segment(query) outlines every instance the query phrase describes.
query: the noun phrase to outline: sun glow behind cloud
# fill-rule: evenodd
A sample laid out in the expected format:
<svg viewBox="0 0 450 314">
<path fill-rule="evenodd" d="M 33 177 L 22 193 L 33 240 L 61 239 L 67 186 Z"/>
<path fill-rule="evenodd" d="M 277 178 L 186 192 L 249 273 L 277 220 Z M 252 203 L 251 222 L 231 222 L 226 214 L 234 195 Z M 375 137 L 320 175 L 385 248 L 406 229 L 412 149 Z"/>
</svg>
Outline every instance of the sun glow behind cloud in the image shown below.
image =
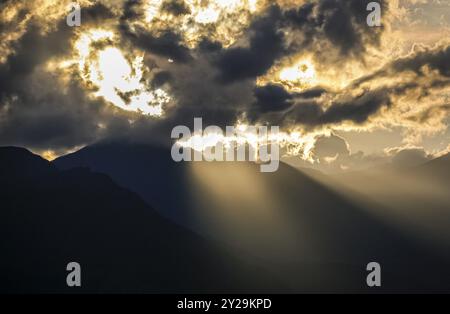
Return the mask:
<svg viewBox="0 0 450 314">
<path fill-rule="evenodd" d="M 153 32 L 163 29 L 169 24 L 176 27 L 178 33 L 182 35 L 186 45 L 192 48 L 205 36 L 220 42 L 226 47 L 234 43 L 240 35 L 249 24 L 252 16 L 261 10 L 266 1 L 258 0 L 185 0 L 184 4 L 186 11 L 177 15 L 164 9 L 164 0 L 149 0 L 144 7 L 145 13 L 145 22 L 144 27 Z"/>
<path fill-rule="evenodd" d="M 346 34 L 327 34 L 322 27 L 314 28 L 321 15 L 328 21 L 337 12 L 348 13 L 347 2 L 329 11 L 319 12 L 325 7 L 318 5 L 323 1 L 289 0 L 149 0 L 135 1 L 83 0 L 77 1 L 83 8 L 82 27 L 68 30 L 65 23 L 68 1 L 35 0 L 2 3 L 0 16 L 5 29 L 0 36 L 0 65 L 4 65 L 4 82 L 13 82 L 14 71 L 7 72 L 17 66 L 18 82 L 23 82 L 26 77 L 34 77 L 36 82 L 46 75 L 56 76 L 61 86 L 55 89 L 66 95 L 75 80 L 90 100 L 100 99 L 121 109 L 113 112 L 127 117 L 141 114 L 156 117 L 165 115 L 169 119 L 177 115 L 176 110 L 167 110 L 173 105 L 185 109 L 184 114 L 204 101 L 235 110 L 234 116 L 247 113 L 257 123 L 280 124 L 292 143 L 289 147 L 300 147 L 291 133 L 297 132 L 304 137 L 310 133 L 313 137 L 320 132 L 344 132 L 354 137 L 380 131 L 401 132 L 398 145 L 403 143 L 428 146 L 430 151 L 448 147 L 448 105 L 449 93 L 445 63 L 432 63 L 442 70 L 424 67 L 419 71 L 387 72 L 372 76 L 400 58 L 425 50 L 424 55 L 432 55 L 433 46 L 448 47 L 448 4 L 427 1 L 389 1 L 383 16 L 383 28 L 369 29 L 364 24 L 357 26 L 359 19 L 351 20 L 357 40 L 344 47 L 335 39 L 352 38 Z M 207 78 L 216 71 L 225 72 L 214 61 L 231 50 L 242 49 L 255 55 L 255 59 L 268 53 L 263 49 L 248 49 L 253 35 L 262 33 L 257 26 L 259 19 L 272 23 L 278 34 L 283 34 L 283 50 L 256 78 L 257 88 L 269 84 L 281 86 L 293 96 L 285 103 L 273 103 L 262 111 L 254 107 L 250 89 L 244 92 L 244 84 L 222 85 Z M 385 89 L 391 90 L 389 106 L 383 105 L 358 121 L 348 112 L 349 117 L 316 126 L 317 119 L 309 119 L 302 106 L 316 104 L 319 113 L 354 103 L 351 112 L 364 111 L 371 95 L 378 95 Z M 310 12 L 307 28 L 291 24 L 286 17 L 296 15 L 301 8 L 306 9 L 312 3 L 316 9 Z M 184 54 L 189 55 L 189 62 L 181 62 L 165 41 L 169 41 Z M 215 50 L 203 51 L 197 46 L 205 39 L 215 44 Z M 279 4 L 281 19 L 270 17 L 267 8 Z M 363 152 L 372 151 L 372 140 L 362 140 L 358 145 Z M 309 89 L 323 92 L 312 98 L 302 98 Z M 72 44 L 73 50 L 59 49 L 55 42 Z M 31 52 L 30 65 L 20 59 L 26 51 Z M 27 88 L 34 102 L 38 102 L 34 91 L 40 88 Z M 312 41 L 307 41 L 309 28 L 314 29 Z M 102 122 L 103 130 L 108 133 L 108 123 Z M 396 95 L 395 85 L 405 89 Z M 94 118 L 89 112 L 84 119 L 88 121 Z M 31 72 L 20 71 L 28 66 Z M 1 114 L 7 116 L 7 110 L 3 109 Z M 174 37 L 164 36 L 168 31 Z M 361 8 L 365 18 L 367 12 Z M 204 110 L 215 110 L 208 106 Z M 200 81 L 191 85 L 190 81 Z"/>
<path fill-rule="evenodd" d="M 338 68 L 318 63 L 310 54 L 301 54 L 294 57 L 289 57 L 282 60 L 276 64 L 264 75 L 258 77 L 255 83 L 259 86 L 263 86 L 269 84 L 280 84 L 287 90 L 291 92 L 299 92 L 319 86 L 330 90 L 337 91 L 344 89 L 355 80 L 363 76 L 367 73 L 363 65 L 357 62 L 348 62 L 342 65 Z"/>
<path fill-rule="evenodd" d="M 302 60 L 299 62 L 294 64 L 293 66 L 282 69 L 279 74 L 279 78 L 282 83 L 291 87 L 297 87 L 304 88 L 313 86 L 316 82 L 316 73 L 315 68 L 313 64 L 310 60 Z"/>
<path fill-rule="evenodd" d="M 159 117 L 163 115 L 163 106 L 169 103 L 171 99 L 167 92 L 161 89 L 150 90 L 147 85 L 144 76 L 144 71 L 143 56 L 135 56 L 134 59 L 129 60 L 120 49 L 110 44 L 114 37 L 113 32 L 102 30 L 91 30 L 80 35 L 79 39 L 75 43 L 79 73 L 85 84 L 89 87 L 95 89 L 94 96 L 103 98 L 114 105 L 124 110 L 128 111 L 139 112 L 151 116 Z M 95 48 L 95 43 L 101 48 Z"/>
<path fill-rule="evenodd" d="M 318 133 L 306 133 L 300 130 L 283 131 L 276 133 L 271 133 L 268 127 L 268 134 L 264 136 L 255 132 L 253 128 L 258 126 L 251 126 L 245 123 L 238 121 L 235 126 L 235 134 L 231 135 L 227 134 L 212 132 L 205 132 L 201 135 L 195 134 L 187 139 L 176 141 L 180 147 L 191 148 L 197 151 L 203 152 L 208 148 L 215 147 L 219 145 L 223 146 L 224 154 L 238 146 L 249 146 L 256 155 L 259 147 L 273 144 L 277 145 L 281 148 L 284 155 L 289 156 L 297 156 L 302 159 L 310 162 L 314 162 L 314 157 L 312 153 L 317 137 L 323 135 Z M 258 156 L 255 156 L 255 160 L 258 160 Z"/>
</svg>

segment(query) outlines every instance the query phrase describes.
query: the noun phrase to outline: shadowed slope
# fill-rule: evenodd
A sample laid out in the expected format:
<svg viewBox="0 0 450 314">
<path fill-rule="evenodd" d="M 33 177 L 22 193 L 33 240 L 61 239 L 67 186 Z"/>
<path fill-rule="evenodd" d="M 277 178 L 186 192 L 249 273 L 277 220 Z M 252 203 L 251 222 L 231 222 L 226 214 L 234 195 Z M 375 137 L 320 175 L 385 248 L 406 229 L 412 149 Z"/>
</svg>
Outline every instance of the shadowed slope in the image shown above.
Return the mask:
<svg viewBox="0 0 450 314">
<path fill-rule="evenodd" d="M 170 151 L 163 148 L 127 143 L 101 143 L 54 161 L 59 168 L 87 166 L 96 171 L 107 173 L 118 183 L 136 192 L 161 213 L 199 233 L 232 246 L 242 256 L 276 273 L 298 291 L 365 291 L 365 266 L 372 261 L 380 262 L 389 276 L 389 285 L 384 289 L 394 291 L 419 290 L 434 287 L 446 290 L 450 284 L 440 282 L 440 276 L 445 273 L 447 260 L 442 259 L 431 250 L 409 238 L 375 215 L 346 200 L 330 189 L 285 164 L 276 173 L 260 173 L 258 165 L 250 163 L 223 163 L 213 162 L 175 163 L 171 160 Z M 410 276 L 413 271 L 417 276 Z"/>
<path fill-rule="evenodd" d="M 160 217 L 136 195 L 118 186 L 108 176 L 79 168 L 66 171 L 58 171 L 51 164 L 39 157 L 19 148 L 0 148 L 0 253 L 0 291 L 8 293 L 17 292 L 151 292 L 155 293 L 170 292 L 223 292 L 268 291 L 279 288 L 278 284 L 267 278 L 267 274 L 239 262 L 200 237 Z M 82 288 L 68 288 L 66 284 L 66 265 L 73 261 L 80 263 L 82 268 Z"/>
</svg>

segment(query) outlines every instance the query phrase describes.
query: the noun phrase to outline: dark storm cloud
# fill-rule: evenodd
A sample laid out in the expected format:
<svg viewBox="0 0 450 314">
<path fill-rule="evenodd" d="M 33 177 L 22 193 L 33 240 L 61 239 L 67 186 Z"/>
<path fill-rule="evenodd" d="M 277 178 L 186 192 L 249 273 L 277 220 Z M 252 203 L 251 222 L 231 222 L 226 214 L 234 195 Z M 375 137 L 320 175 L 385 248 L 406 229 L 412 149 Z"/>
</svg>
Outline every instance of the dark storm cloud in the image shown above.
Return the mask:
<svg viewBox="0 0 450 314">
<path fill-rule="evenodd" d="M 172 111 L 168 113 L 165 119 L 169 124 L 181 124 L 192 123 L 194 117 L 202 117 L 206 123 L 220 126 L 233 125 L 241 113 L 246 111 L 249 105 L 256 101 L 253 94 L 254 82 L 250 81 L 244 81 L 239 84 L 231 84 L 223 85 L 216 80 L 216 72 L 207 57 L 200 57 L 181 67 L 175 65 L 171 67 L 170 71 L 173 78 L 170 83 L 171 89 L 171 94 L 176 98 L 177 106 Z"/>
<path fill-rule="evenodd" d="M 125 125 L 127 119 L 114 116 L 109 106 L 100 99 L 94 100 L 87 96 L 76 75 L 65 85 L 59 80 L 57 74 L 45 71 L 43 65 L 52 58 L 56 58 L 70 55 L 72 47 L 71 42 L 73 38 L 75 28 L 67 26 L 65 16 L 62 16 L 57 25 L 44 32 L 41 22 L 33 18 L 26 24 L 24 34 L 11 46 L 12 52 L 0 66 L 0 145 L 18 145 L 37 150 L 45 150 L 50 148 L 58 150 L 68 149 L 97 140 L 103 136 L 117 132 L 119 125 Z M 82 10 L 82 26 L 87 27 L 104 23 L 106 19 L 113 18 L 113 14 L 100 3 Z"/>
<path fill-rule="evenodd" d="M 0 66 L 0 145 L 20 145 L 39 151 L 50 149 L 63 151 L 77 146 L 91 143 L 106 137 L 119 137 L 130 133 L 129 115 L 123 113 L 115 114 L 119 110 L 99 98 L 95 100 L 88 96 L 78 80 L 78 75 L 74 74 L 68 84 L 62 84 L 57 77 L 58 73 L 49 73 L 43 69 L 43 65 L 52 58 L 56 58 L 71 54 L 71 44 L 76 28 L 68 27 L 66 23 L 65 16 L 61 16 L 58 24 L 43 31 L 43 22 L 32 17 L 25 26 L 24 33 L 17 41 L 11 43 L 10 47 L 11 53 Z M 98 4 L 91 7 L 82 9 L 82 27 L 97 26 L 105 26 L 113 16 L 111 12 L 102 5 Z M 7 32 L 15 31 L 14 27 L 1 23 L 1 30 Z M 162 73 L 157 80 L 162 84 L 170 78 Z M 17 16 L 31 14 L 26 9 Z"/>
<path fill-rule="evenodd" d="M 256 86 L 255 78 L 266 73 L 286 57 L 296 57 L 299 53 L 311 54 L 316 61 L 335 70 L 341 63 L 357 58 L 363 61 L 368 46 L 377 46 L 384 28 L 371 28 L 366 25 L 367 0 L 328 0 L 308 1 L 291 10 L 275 5 L 268 8 L 262 15 L 253 17 L 249 26 L 231 47 L 226 47 L 210 38 L 204 37 L 195 48 L 187 48 L 180 32 L 171 25 L 154 33 L 141 25 L 145 18 L 142 0 L 127 0 L 119 17 L 99 4 L 82 9 L 82 23 L 101 27 L 104 22 L 108 29 L 119 30 L 117 36 L 125 48 L 138 48 L 146 51 L 145 62 L 155 62 L 150 83 L 153 88 L 167 87 L 176 104 L 165 109 L 165 116 L 161 120 L 132 116 L 133 124 L 128 123 L 129 115 L 100 99 L 93 101 L 78 84 L 76 74 L 71 86 L 61 86 L 38 68 L 52 57 L 62 56 L 68 52 L 74 29 L 65 25 L 65 17 L 54 31 L 42 35 L 38 24 L 29 24 L 23 36 L 12 47 L 13 52 L 0 67 L 0 143 L 19 144 L 34 148 L 72 147 L 89 143 L 105 137 L 129 136 L 135 138 L 160 137 L 167 140 L 173 126 L 181 124 L 191 126 L 194 117 L 202 117 L 205 125 L 233 125 L 240 117 L 246 117 L 252 122 L 265 122 L 286 127 L 296 125 L 312 128 L 349 122 L 361 125 L 369 121 L 383 110 L 395 106 L 395 97 L 404 95 L 414 89 L 425 95 L 428 86 L 421 86 L 422 82 L 401 82 L 394 86 L 372 83 L 399 76 L 400 72 L 410 71 L 422 76 L 428 75 L 424 65 L 446 78 L 450 78 L 450 47 L 426 50 L 390 63 L 379 71 L 340 91 L 331 91 L 319 86 L 298 92 L 289 92 L 279 85 Z M 163 10 L 176 17 L 188 13 L 181 1 L 164 1 Z M 433 79 L 431 87 L 448 86 L 449 81 Z M 422 113 L 425 120 L 436 114 L 433 110 L 445 110 L 441 107 Z M 0 23 L 0 30 L 10 31 L 11 26 Z M 169 63 L 154 56 L 174 59 L 175 63 Z M 49 83 L 36 88 L 35 80 Z M 387 1 L 381 1 L 385 12 Z M 40 95 L 35 90 L 46 91 Z"/>
<path fill-rule="evenodd" d="M 123 13 L 120 18 L 121 25 L 124 25 L 124 23 L 136 20 L 136 19 L 144 17 L 143 12 L 139 9 L 142 5 L 142 1 L 140 0 L 129 0 L 124 2 L 123 7 Z"/>
<path fill-rule="evenodd" d="M 51 57 L 61 55 L 70 51 L 70 46 L 69 39 L 72 32 L 72 28 L 66 26 L 65 21 L 60 23 L 56 31 L 43 35 L 38 24 L 33 22 L 28 27 L 25 33 L 18 42 L 13 45 L 14 52 L 8 56 L 6 62 L 0 65 L 0 96 L 4 96 L 9 93 L 16 92 L 21 89 L 21 80 L 31 73 L 38 65 L 43 63 Z"/>
<path fill-rule="evenodd" d="M 133 45 L 145 51 L 149 51 L 154 54 L 170 58 L 176 61 L 184 63 L 190 61 L 192 58 L 190 54 L 190 50 L 181 43 L 182 39 L 181 36 L 170 30 L 162 32 L 159 36 L 155 36 L 149 33 L 144 29 L 137 27 L 135 31 L 132 31 L 128 29 L 122 28 L 123 35 L 130 40 Z"/>
<path fill-rule="evenodd" d="M 275 61 L 283 55 L 284 47 L 284 38 L 283 33 L 279 30 L 279 26 L 281 18 L 281 9 L 277 6 L 272 6 L 268 11 L 266 15 L 257 18 L 251 25 L 248 31 L 250 35 L 248 47 L 237 47 L 224 50 L 216 62 L 216 65 L 220 72 L 219 78 L 223 83 L 228 83 L 239 80 L 254 78 L 265 73 L 273 65 Z"/>
<path fill-rule="evenodd" d="M 258 111 L 251 116 L 257 120 L 279 124 L 283 126 L 302 125 L 313 128 L 318 126 L 339 124 L 343 122 L 352 122 L 356 124 L 362 124 L 368 121 L 370 117 L 376 115 L 383 107 L 388 108 L 393 105 L 392 97 L 403 95 L 409 91 L 420 87 L 415 83 L 407 83 L 398 86 L 381 88 L 365 91 L 356 97 L 352 96 L 336 96 L 335 100 L 328 106 L 316 99 L 310 99 L 303 97 L 302 93 L 293 93 L 288 96 L 284 94 L 288 92 L 277 91 L 277 95 L 284 95 L 281 99 L 289 99 L 289 104 L 293 103 L 287 111 L 280 112 L 286 108 L 278 109 L 278 114 L 265 115 L 266 111 L 275 111 L 278 106 L 268 103 L 265 104 L 271 106 L 271 110 L 265 108 L 261 111 L 260 106 L 254 105 L 252 111 Z M 319 89 L 311 94 L 322 94 L 326 92 Z"/>
<path fill-rule="evenodd" d="M 85 8 L 82 9 L 82 24 L 86 24 L 100 26 L 105 23 L 105 20 L 110 19 L 112 19 L 116 17 L 112 11 L 101 3 L 97 3 L 89 7 Z"/>
<path fill-rule="evenodd" d="M 315 43 L 325 40 L 330 42 L 334 47 L 338 49 L 340 54 L 344 56 L 352 55 L 357 56 L 362 56 L 366 49 L 366 45 L 379 45 L 380 36 L 383 31 L 383 27 L 372 28 L 368 26 L 366 20 L 368 13 L 367 6 L 370 1 L 366 0 L 322 0 L 320 1 L 310 1 L 297 8 L 286 11 L 284 15 L 286 23 L 292 30 L 300 32 L 301 37 L 297 37 L 292 46 L 294 50 L 309 48 L 313 48 Z M 382 5 L 382 13 L 386 11 L 387 7 L 386 1 L 376 1 Z"/>
<path fill-rule="evenodd" d="M 160 87 L 166 83 L 171 82 L 173 79 L 173 77 L 171 73 L 167 71 L 163 71 L 156 73 L 154 77 L 153 76 L 152 85 L 155 89 L 156 88 Z"/>
<path fill-rule="evenodd" d="M 166 0 L 162 5 L 162 11 L 165 12 L 169 13 L 175 16 L 183 15 L 188 14 L 190 13 L 190 9 L 187 6 L 184 1 L 180 0 Z"/>
<path fill-rule="evenodd" d="M 56 26 L 55 30 L 52 30 L 47 33 L 43 32 L 41 25 L 34 18 L 27 26 L 24 34 L 17 42 L 12 45 L 13 52 L 7 58 L 6 62 L 0 65 L 0 96 L 4 96 L 7 94 L 20 91 L 21 87 L 21 80 L 34 71 L 35 67 L 46 62 L 49 58 L 61 56 L 71 51 L 71 38 L 74 33 L 74 28 L 68 27 L 64 15 Z M 84 26 L 100 24 L 105 23 L 105 19 L 113 18 L 113 13 L 107 8 L 100 3 L 82 10 L 82 22 Z"/>
<path fill-rule="evenodd" d="M 254 93 L 256 100 L 255 106 L 258 108 L 261 113 L 272 111 L 281 111 L 291 106 L 290 100 L 294 97 L 290 93 L 285 90 L 282 86 L 269 84 L 262 87 L 255 87 Z"/>
<path fill-rule="evenodd" d="M 384 89 L 365 93 L 364 95 L 351 101 L 342 103 L 336 102 L 329 108 L 324 111 L 317 121 L 321 124 L 327 124 L 338 123 L 344 121 L 352 121 L 359 124 L 366 122 L 369 117 L 377 112 L 382 106 L 391 106 L 391 101 L 389 96 Z"/>
<path fill-rule="evenodd" d="M 321 87 L 317 87 L 309 89 L 308 89 L 302 92 L 297 93 L 295 94 L 297 98 L 309 99 L 316 98 L 317 98 L 327 93 L 327 90 Z"/>
<path fill-rule="evenodd" d="M 383 27 L 372 28 L 368 26 L 366 20 L 368 12 L 367 5 L 370 1 L 362 0 L 320 0 L 303 4 L 297 8 L 288 10 L 283 10 L 277 5 L 270 6 L 265 15 L 256 18 L 247 30 L 249 41 L 248 47 L 233 47 L 223 50 L 215 65 L 220 71 L 219 77 L 222 82 L 227 83 L 247 79 L 251 79 L 264 74 L 281 58 L 304 51 L 315 54 L 316 59 L 321 58 L 322 62 L 329 59 L 334 63 L 333 50 L 337 50 L 339 58 L 355 57 L 362 58 L 368 45 L 376 46 L 380 44 L 380 37 L 383 31 Z M 329 43 L 325 51 L 322 42 Z M 385 1 L 380 1 L 383 7 L 387 8 Z"/>
<path fill-rule="evenodd" d="M 358 86 L 376 79 L 387 77 L 394 75 L 398 75 L 403 72 L 411 71 L 420 76 L 424 76 L 429 75 L 423 71 L 427 68 L 431 70 L 436 70 L 441 76 L 450 77 L 450 45 L 446 46 L 442 46 L 432 49 L 427 49 L 413 53 L 409 56 L 395 60 L 389 63 L 381 69 L 356 81 L 352 86 Z M 435 84 L 448 84 L 448 81 L 443 81 L 435 78 Z"/>
<path fill-rule="evenodd" d="M 21 83 L 26 90 L 41 89 L 41 92 L 31 93 L 24 91 L 15 97 L 5 100 L 0 115 L 0 141 L 4 146 L 9 144 L 20 145 L 35 149 L 45 149 L 49 147 L 68 148 L 84 143 L 93 141 L 99 135 L 98 131 L 97 120 L 101 107 L 101 103 L 88 102 L 82 90 L 75 84 L 68 87 L 65 95 L 52 92 L 52 87 L 59 85 L 51 76 L 44 74 L 39 74 L 32 78 L 23 79 Z"/>
<path fill-rule="evenodd" d="M 392 63 L 392 71 L 405 71 L 410 70 L 415 72 L 419 74 L 423 74 L 422 70 L 424 66 L 429 66 L 433 70 L 437 70 L 442 76 L 450 77 L 450 46 L 430 51 L 425 51 L 419 52 L 412 56 L 407 58 L 400 59 Z"/>
<path fill-rule="evenodd" d="M 33 74 L 21 80 L 21 92 L 9 97 L 5 97 L 0 108 L 0 145 L 19 145 L 38 151 L 50 149 L 63 152 L 78 146 L 88 144 L 106 138 L 116 138 L 129 133 L 130 125 L 128 121 L 129 116 L 123 113 L 117 114 L 117 108 L 100 98 L 93 99 L 87 95 L 84 88 L 78 80 L 73 80 L 67 84 L 63 84 L 52 74 L 37 68 Z"/>
<path fill-rule="evenodd" d="M 378 114 L 383 107 L 388 108 L 395 105 L 397 97 L 406 96 L 412 91 L 419 99 L 429 96 L 436 89 L 450 87 L 450 45 L 429 50 L 423 50 L 404 58 L 398 59 L 389 63 L 379 71 L 361 78 L 338 94 L 333 95 L 321 88 L 315 88 L 299 93 L 291 93 L 289 97 L 285 95 L 284 99 L 289 99 L 290 103 L 294 103 L 287 112 L 281 112 L 284 108 L 280 108 L 273 102 L 267 101 L 265 107 L 254 105 L 252 117 L 259 117 L 263 122 L 265 118 L 273 123 L 279 123 L 283 125 L 291 125 L 300 124 L 311 127 L 326 125 L 335 125 L 348 121 L 357 124 L 365 123 Z M 423 123 L 442 113 L 447 115 L 449 105 L 433 106 L 407 118 L 411 120 Z M 405 77 L 404 82 L 399 82 L 393 85 L 388 83 L 376 88 L 370 86 L 375 82 L 382 82 L 393 77 L 399 77 L 402 72 L 411 72 L 428 79 L 421 81 Z M 328 94 L 333 100 L 329 106 L 316 98 Z M 267 111 L 280 111 L 278 115 L 265 115 Z M 278 91 L 278 95 L 283 95 L 283 91 Z M 436 71 L 439 76 L 430 73 Z M 356 93 L 359 96 L 348 96 Z"/>
<path fill-rule="evenodd" d="M 222 48 L 222 44 L 219 42 L 211 41 L 210 39 L 206 38 L 202 38 L 202 39 L 199 43 L 198 47 L 200 51 L 201 52 L 206 54 L 209 53 L 219 52 Z"/>
<path fill-rule="evenodd" d="M 257 120 L 269 112 L 275 113 L 269 115 L 270 121 L 285 124 L 297 123 L 312 126 L 316 126 L 351 121 L 360 124 L 365 122 L 382 107 L 391 105 L 390 97 L 382 91 L 373 91 L 347 101 L 336 100 L 327 109 L 315 99 L 328 93 L 325 89 L 318 87 L 291 95 L 280 86 L 272 85 L 253 87 L 253 99 L 243 106 L 238 97 L 248 99 L 249 91 L 234 90 L 229 83 L 253 79 L 264 74 L 281 58 L 308 48 L 314 51 L 316 42 L 329 42 L 342 57 L 364 55 L 366 45 L 377 45 L 383 28 L 374 29 L 367 26 L 366 19 L 368 13 L 366 9 L 368 1 L 353 0 L 349 1 L 326 0 L 309 2 L 291 10 L 284 10 L 276 5 L 271 6 L 261 16 L 255 17 L 243 36 L 249 40 L 244 46 L 240 40 L 236 46 L 224 48 L 218 43 L 203 38 L 194 52 L 181 44 L 182 38 L 170 31 L 160 33 L 157 38 L 136 26 L 132 32 L 129 26 L 133 19 L 142 18 L 142 13 L 135 10 L 141 6 L 141 2 L 134 0 L 126 3 L 121 25 L 122 33 L 136 45 L 142 49 L 183 62 L 191 60 L 190 75 L 176 71 L 170 72 L 171 80 L 179 105 L 176 116 L 181 113 L 191 119 L 195 116 L 205 116 L 218 124 L 230 122 L 244 111 L 251 120 Z M 201 73 L 192 69 L 202 63 L 193 59 L 192 53 L 196 53 L 196 58 L 211 60 L 215 70 L 201 64 L 207 70 Z M 210 73 L 217 71 L 218 83 L 210 79 Z M 161 80 L 156 79 L 157 84 L 163 84 L 168 78 L 162 73 Z M 288 38 L 285 35 L 285 31 L 301 37 Z M 198 84 L 191 83 L 197 80 L 202 83 Z M 286 113 L 280 112 L 290 108 Z"/>
<path fill-rule="evenodd" d="M 154 54 L 172 59 L 179 62 L 185 63 L 193 59 L 188 48 L 182 44 L 182 37 L 173 30 L 167 29 L 161 32 L 157 36 L 152 34 L 147 30 L 138 25 L 129 26 L 137 19 L 144 19 L 143 14 L 142 1 L 136 0 L 130 0 L 125 2 L 122 16 L 120 18 L 120 24 L 119 28 L 123 37 L 131 42 L 136 47 Z"/>
</svg>

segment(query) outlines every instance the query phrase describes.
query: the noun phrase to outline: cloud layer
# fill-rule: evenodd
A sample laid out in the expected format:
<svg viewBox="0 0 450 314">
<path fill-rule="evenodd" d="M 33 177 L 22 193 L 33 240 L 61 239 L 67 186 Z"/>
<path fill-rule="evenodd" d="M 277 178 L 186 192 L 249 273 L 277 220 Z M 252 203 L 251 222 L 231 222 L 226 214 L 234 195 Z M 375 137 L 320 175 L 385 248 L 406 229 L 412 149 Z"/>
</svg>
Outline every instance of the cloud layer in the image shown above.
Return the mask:
<svg viewBox="0 0 450 314">
<path fill-rule="evenodd" d="M 371 132 L 377 129 L 394 129 L 402 133 L 403 145 L 411 147 L 421 146 L 426 137 L 446 132 L 448 126 L 450 85 L 450 43 L 443 41 L 427 44 L 416 43 L 405 52 L 406 35 L 400 32 L 407 21 L 407 12 L 420 5 L 409 1 L 381 1 L 383 27 L 369 27 L 366 22 L 368 1 L 353 0 L 285 1 L 227 1 L 166 0 L 82 1 L 82 27 L 70 28 L 65 23 L 70 0 L 54 4 L 49 1 L 6 1 L 1 4 L 0 44 L 0 144 L 23 145 L 38 151 L 64 152 L 105 138 L 130 137 L 136 140 L 156 140 L 168 143 L 171 128 L 178 124 L 191 125 L 194 117 L 203 117 L 205 124 L 233 125 L 239 122 L 278 125 L 288 134 L 298 132 L 312 141 L 316 148 L 315 161 L 353 156 L 344 149 L 352 144 L 338 145 L 322 140 L 334 132 Z M 146 96 L 141 102 L 151 102 L 157 90 L 165 93 L 170 100 L 162 104 L 163 116 L 158 118 L 122 110 L 101 93 L 101 87 L 86 78 L 80 67 L 76 44 L 84 34 L 94 31 L 108 31 L 115 35 L 107 40 L 93 40 L 89 46 L 86 60 L 91 64 L 91 75 L 103 75 L 96 71 L 99 53 L 110 46 L 119 50 L 134 75 L 140 70 L 141 92 L 124 92 L 112 85 L 125 106 L 131 104 L 133 97 Z M 338 150 L 335 155 L 323 157 L 324 145 Z M 142 67 L 133 64 L 138 56 L 142 59 Z M 111 66 L 117 66 L 113 59 Z"/>
</svg>

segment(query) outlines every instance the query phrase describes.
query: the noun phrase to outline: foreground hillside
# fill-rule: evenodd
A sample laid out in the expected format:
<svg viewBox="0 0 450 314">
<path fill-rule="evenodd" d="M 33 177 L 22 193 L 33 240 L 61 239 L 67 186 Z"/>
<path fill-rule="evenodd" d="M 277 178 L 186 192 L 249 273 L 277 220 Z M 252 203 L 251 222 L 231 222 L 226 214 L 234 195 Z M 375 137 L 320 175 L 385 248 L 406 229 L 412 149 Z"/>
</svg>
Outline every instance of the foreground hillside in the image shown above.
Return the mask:
<svg viewBox="0 0 450 314">
<path fill-rule="evenodd" d="M 108 175 L 117 183 L 137 193 L 162 215 L 212 240 L 229 245 L 238 255 L 275 273 L 295 291 L 368 291 L 365 280 L 367 262 L 376 261 L 383 265 L 386 283 L 383 289 L 393 291 L 422 291 L 432 288 L 448 291 L 450 282 L 442 281 L 442 276 L 448 275 L 448 254 L 405 232 L 361 203 L 337 191 L 332 187 L 284 164 L 274 173 L 260 173 L 258 165 L 250 163 L 210 163 L 206 162 L 176 163 L 171 160 L 169 150 L 149 145 L 115 142 L 97 144 L 56 160 L 55 165 L 63 170 L 83 166 Z"/>
<path fill-rule="evenodd" d="M 226 251 L 215 246 L 196 235 L 162 218 L 157 214 L 137 196 L 114 183 L 108 176 L 92 172 L 87 169 L 73 169 L 69 171 L 59 171 L 50 163 L 24 149 L 16 148 L 0 148 L 0 292 L 12 293 L 45 292 L 144 292 L 148 293 L 179 292 L 248 292 L 281 290 L 279 284 L 267 279 L 269 275 L 255 267 L 250 267 L 229 256 Z M 66 265 L 70 262 L 78 262 L 82 268 L 82 288 L 68 288 L 66 284 Z"/>
</svg>

